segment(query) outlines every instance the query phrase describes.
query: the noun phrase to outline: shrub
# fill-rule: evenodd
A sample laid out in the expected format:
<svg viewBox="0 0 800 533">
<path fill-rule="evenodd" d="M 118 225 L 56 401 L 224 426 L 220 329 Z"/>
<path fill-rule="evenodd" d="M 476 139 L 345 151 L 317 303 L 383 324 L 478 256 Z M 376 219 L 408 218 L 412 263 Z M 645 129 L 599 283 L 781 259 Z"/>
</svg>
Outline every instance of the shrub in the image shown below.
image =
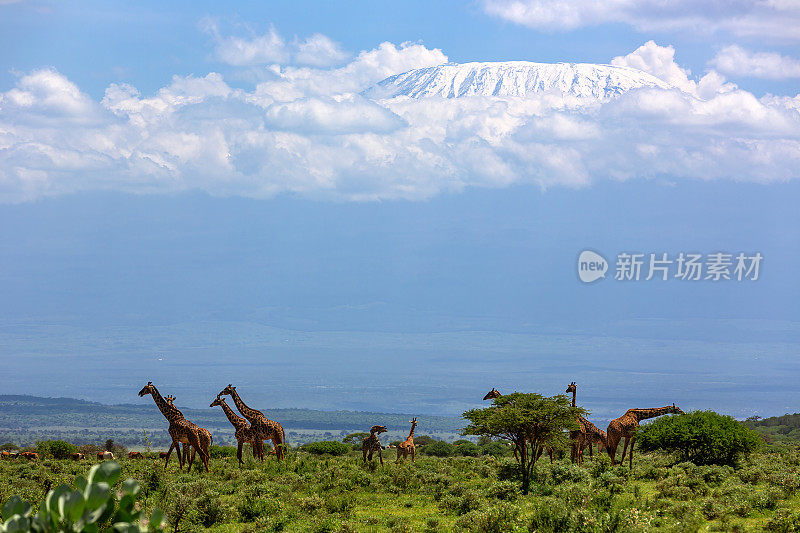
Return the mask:
<svg viewBox="0 0 800 533">
<path fill-rule="evenodd" d="M 41 449 L 56 459 L 66 459 L 71 458 L 72 454 L 77 452 L 77 447 L 70 443 L 59 440 L 52 440 L 41 443 Z"/>
<path fill-rule="evenodd" d="M 484 455 L 489 455 L 498 457 L 504 455 L 508 452 L 510 448 L 502 443 L 498 442 L 491 442 L 479 446 L 481 454 Z"/>
<path fill-rule="evenodd" d="M 468 456 L 475 457 L 480 455 L 481 451 L 479 447 L 475 444 L 471 442 L 465 442 L 456 447 L 457 453 L 462 456 Z"/>
<path fill-rule="evenodd" d="M 209 450 L 211 458 L 216 458 L 235 457 L 237 453 L 237 447 L 229 446 L 225 446 L 211 445 Z"/>
<path fill-rule="evenodd" d="M 351 447 L 341 442 L 335 441 L 320 441 L 307 444 L 302 447 L 302 449 L 310 453 L 317 455 L 329 454 L 332 455 L 345 455 L 350 451 Z"/>
<path fill-rule="evenodd" d="M 677 454 L 680 460 L 703 465 L 714 464 L 733 465 L 740 456 L 748 454 L 756 449 L 763 441 L 757 434 L 729 416 L 721 415 L 712 411 L 695 411 L 681 416 L 659 418 L 653 423 L 643 427 L 637 432 L 636 439 L 643 451 L 660 450 Z"/>
<path fill-rule="evenodd" d="M 114 527 L 104 527 L 103 531 L 125 531 L 131 533 L 137 533 L 145 531 L 161 531 L 163 516 L 157 509 L 151 515 L 145 528 L 140 527 L 140 521 L 146 518 L 140 510 L 136 510 L 136 498 L 140 489 L 139 484 L 130 478 L 122 484 L 122 495 L 118 502 L 111 488 L 121 475 L 121 468 L 116 462 L 108 461 L 92 467 L 86 478 L 79 476 L 75 481 L 76 491 L 64 484 L 48 492 L 37 513 L 32 516 L 33 506 L 17 496 L 12 496 L 2 507 L 2 516 L 5 521 L 0 524 L 0 531 L 10 531 L 24 533 L 34 531 L 98 531 L 99 527 L 112 523 Z"/>
<path fill-rule="evenodd" d="M 439 457 L 446 457 L 455 456 L 457 448 L 453 445 L 444 441 L 436 441 L 423 447 L 423 454 Z"/>
</svg>

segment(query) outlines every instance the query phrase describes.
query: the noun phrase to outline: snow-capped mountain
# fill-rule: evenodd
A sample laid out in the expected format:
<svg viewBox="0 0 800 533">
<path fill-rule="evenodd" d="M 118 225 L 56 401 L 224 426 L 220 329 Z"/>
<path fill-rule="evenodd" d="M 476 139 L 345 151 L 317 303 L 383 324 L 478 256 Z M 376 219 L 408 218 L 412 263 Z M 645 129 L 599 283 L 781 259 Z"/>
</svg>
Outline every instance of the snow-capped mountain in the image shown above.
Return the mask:
<svg viewBox="0 0 800 533">
<path fill-rule="evenodd" d="M 670 88 L 668 84 L 650 74 L 631 68 L 607 65 L 572 63 L 538 63 L 522 61 L 502 62 L 475 62 L 459 64 L 451 63 L 413 70 L 387 78 L 365 91 L 363 95 L 375 99 L 391 98 L 403 95 L 413 98 L 434 97 L 454 98 L 466 96 L 476 96 L 525 97 L 533 94 L 552 93 L 573 97 L 603 99 L 615 96 L 633 89 L 645 87 Z"/>
</svg>

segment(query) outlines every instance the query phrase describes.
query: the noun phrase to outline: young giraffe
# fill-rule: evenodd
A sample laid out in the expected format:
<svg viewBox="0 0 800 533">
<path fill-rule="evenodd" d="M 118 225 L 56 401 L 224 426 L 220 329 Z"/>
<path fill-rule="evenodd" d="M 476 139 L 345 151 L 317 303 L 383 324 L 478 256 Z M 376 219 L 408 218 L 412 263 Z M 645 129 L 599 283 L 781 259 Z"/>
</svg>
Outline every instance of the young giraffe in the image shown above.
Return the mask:
<svg viewBox="0 0 800 533">
<path fill-rule="evenodd" d="M 192 426 L 198 429 L 201 447 L 206 450 L 210 460 L 210 447 L 213 441 L 213 438 L 209 430 L 200 427 L 191 422 L 187 422 Z M 188 464 L 188 469 L 190 472 L 195 456 L 196 449 L 191 447 L 191 454 L 189 444 L 184 444 L 183 449 L 183 462 Z M 175 396 L 167 395 L 165 400 L 173 410 L 183 417 L 182 413 L 174 404 Z M 205 460 L 204 465 L 208 468 Z M 177 448 L 176 452 L 181 452 Z"/>
<path fill-rule="evenodd" d="M 226 403 L 224 398 L 218 395 L 214 401 L 210 404 L 210 407 L 221 406 L 228 419 L 235 429 L 235 437 L 238 443 L 237 456 L 240 464 L 244 464 L 242 457 L 242 453 L 243 445 L 246 443 L 251 445 L 254 458 L 263 456 L 262 447 L 262 442 L 257 436 L 246 419 L 238 416 L 234 412 Z"/>
<path fill-rule="evenodd" d="M 411 455 L 412 462 L 415 462 L 415 447 L 413 437 L 415 428 L 417 425 L 417 418 L 415 417 L 409 422 L 412 424 L 410 432 L 406 440 L 400 443 L 397 447 L 397 458 L 395 462 L 398 463 L 401 458 L 406 458 L 410 453 Z"/>
<path fill-rule="evenodd" d="M 372 461 L 373 454 L 376 450 L 378 452 L 381 465 L 383 465 L 382 452 L 382 448 L 379 436 L 380 433 L 388 431 L 385 426 L 375 425 L 370 430 L 370 435 L 364 439 L 362 443 L 363 461 L 364 463 L 368 459 Z"/>
<path fill-rule="evenodd" d="M 640 421 L 668 414 L 683 414 L 682 410 L 674 405 L 657 408 L 641 409 L 630 409 L 623 415 L 611 421 L 607 430 L 607 449 L 612 461 L 612 466 L 615 465 L 615 452 L 620 441 L 624 436 L 625 440 L 622 454 L 621 463 L 624 462 L 624 457 L 630 441 L 629 467 L 632 468 L 633 451 L 635 438 L 635 432 L 639 425 Z"/>
<path fill-rule="evenodd" d="M 199 428 L 185 419 L 181 413 L 167 402 L 160 394 L 151 381 L 138 392 L 139 397 L 150 394 L 158 408 L 165 417 L 169 423 L 168 431 L 172 439 L 172 443 L 166 456 L 165 469 L 168 463 L 170 455 L 173 449 L 177 450 L 180 470 L 182 470 L 184 461 L 180 453 L 180 444 L 183 443 L 192 446 L 199 451 L 208 471 L 208 448 L 204 449 L 201 444 Z"/>
<path fill-rule="evenodd" d="M 592 445 L 597 443 L 598 449 L 598 453 L 604 450 L 607 445 L 607 437 L 606 432 L 601 430 L 588 420 L 584 419 L 584 429 L 583 440 L 581 448 L 579 451 L 582 463 L 582 456 L 585 448 L 588 447 L 589 451 L 589 456 L 592 457 Z"/>
<path fill-rule="evenodd" d="M 493 399 L 503 396 L 500 392 L 493 387 L 483 398 L 484 401 L 489 399 Z M 547 451 L 552 465 L 553 461 L 554 453 L 552 448 L 548 446 L 545 446 L 540 449 L 538 456 L 536 457 L 537 461 L 544 451 Z M 519 460 L 519 455 L 521 452 L 519 444 L 515 444 L 514 453 L 515 460 Z"/>
<path fill-rule="evenodd" d="M 258 436 L 262 440 L 271 440 L 276 451 L 276 456 L 279 460 L 285 458 L 285 435 L 284 430 L 280 423 L 267 419 L 262 412 L 247 406 L 240 397 L 235 387 L 230 384 L 218 394 L 219 396 L 230 395 L 239 411 L 251 424 L 251 428 Z M 263 450 L 259 456 L 263 461 Z"/>
</svg>

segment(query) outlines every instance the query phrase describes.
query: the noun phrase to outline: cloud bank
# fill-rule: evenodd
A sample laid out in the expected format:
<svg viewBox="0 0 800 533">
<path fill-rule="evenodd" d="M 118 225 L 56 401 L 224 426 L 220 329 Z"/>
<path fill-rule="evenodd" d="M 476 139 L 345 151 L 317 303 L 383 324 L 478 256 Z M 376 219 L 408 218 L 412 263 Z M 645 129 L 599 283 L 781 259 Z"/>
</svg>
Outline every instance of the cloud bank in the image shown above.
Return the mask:
<svg viewBox="0 0 800 533">
<path fill-rule="evenodd" d="M 724 47 L 712 60 L 711 65 L 722 73 L 730 75 L 771 79 L 781 79 L 800 78 L 800 60 L 772 52 L 753 52 L 736 45 Z"/>
<path fill-rule="evenodd" d="M 725 179 L 767 182 L 800 179 L 800 97 L 771 96 L 760 99 L 730 83 L 714 70 L 697 79 L 674 62 L 674 49 L 649 42 L 630 54 L 612 59 L 614 64 L 645 70 L 673 86 L 667 89 L 638 89 L 608 100 L 570 98 L 546 93 L 524 98 L 473 97 L 450 99 L 397 97 L 373 102 L 359 93 L 390 75 L 447 62 L 447 57 L 439 50 L 412 43 L 397 45 L 387 43 L 360 53 L 339 67 L 321 67 L 306 59 L 293 64 L 271 63 L 264 67 L 264 80 L 248 90 L 231 87 L 219 73 L 199 77 L 179 76 L 150 96 L 129 85 L 110 84 L 101 100 L 92 99 L 56 69 L 42 69 L 20 75 L 14 87 L 0 93 L 0 202 L 22 202 L 42 197 L 91 190 L 115 190 L 136 193 L 162 193 L 197 190 L 220 196 L 231 195 L 265 198 L 285 193 L 327 200 L 367 201 L 399 198 L 415 200 L 472 187 L 505 187 L 517 184 L 580 187 L 602 179 Z M 278 61 L 265 50 L 274 38 L 260 36 L 258 51 L 242 52 L 247 68 L 256 61 Z"/>
<path fill-rule="evenodd" d="M 612 1 L 596 0 L 483 0 L 482 7 L 487 13 L 518 24 L 545 31 L 562 31 L 608 23 L 623 23 L 642 31 L 682 31 L 706 34 L 717 32 L 726 32 L 737 36 L 797 42 L 800 38 L 800 4 L 794 0 L 722 0 L 713 2 L 690 0 L 616 0 Z"/>
</svg>

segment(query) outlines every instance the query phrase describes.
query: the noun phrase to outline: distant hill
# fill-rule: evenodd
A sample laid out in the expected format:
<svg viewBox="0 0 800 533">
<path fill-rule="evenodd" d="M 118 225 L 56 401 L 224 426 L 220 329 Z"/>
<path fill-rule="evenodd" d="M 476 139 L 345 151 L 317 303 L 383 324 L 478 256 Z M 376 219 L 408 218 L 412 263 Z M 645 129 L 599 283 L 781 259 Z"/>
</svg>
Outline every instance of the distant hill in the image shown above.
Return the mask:
<svg viewBox="0 0 800 533">
<path fill-rule="evenodd" d="M 755 430 L 775 441 L 796 441 L 800 440 L 800 413 L 764 418 L 754 417 L 749 418 L 744 421 L 745 425 L 751 429 Z"/>
<path fill-rule="evenodd" d="M 0 395 L 0 443 L 29 444 L 41 439 L 60 438 L 77 443 L 95 443 L 109 437 L 126 446 L 143 446 L 145 429 L 152 445 L 161 445 L 168 440 L 165 419 L 152 401 L 140 405 L 128 404 L 109 405 L 71 398 L 50 398 L 20 395 Z M 374 424 L 386 425 L 390 430 L 390 436 L 404 436 L 408 433 L 410 414 L 349 411 L 326 411 L 306 409 L 261 409 L 268 418 L 279 421 L 289 436 L 289 441 L 301 442 L 329 436 L 365 431 Z M 233 434 L 231 425 L 219 408 L 197 409 L 185 408 L 179 405 L 186 418 L 212 431 L 216 443 L 230 442 Z M 420 418 L 417 434 L 452 435 L 458 433 L 465 423 L 457 417 L 425 416 Z"/>
</svg>

